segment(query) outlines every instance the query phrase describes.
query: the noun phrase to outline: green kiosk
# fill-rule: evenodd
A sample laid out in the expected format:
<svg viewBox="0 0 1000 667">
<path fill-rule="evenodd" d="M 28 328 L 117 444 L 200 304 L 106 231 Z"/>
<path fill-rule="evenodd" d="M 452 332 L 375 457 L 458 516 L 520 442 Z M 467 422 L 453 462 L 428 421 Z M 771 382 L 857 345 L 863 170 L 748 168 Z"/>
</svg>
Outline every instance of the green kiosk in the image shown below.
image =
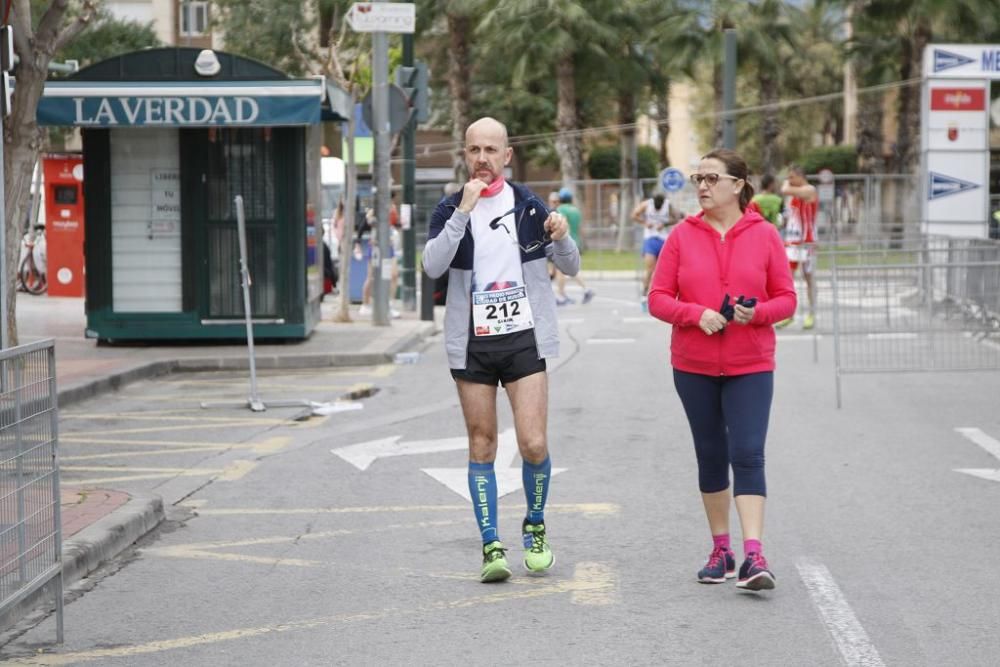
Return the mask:
<svg viewBox="0 0 1000 667">
<path fill-rule="evenodd" d="M 67 79 L 48 82 L 37 113 L 40 125 L 82 127 L 84 171 L 87 337 L 107 341 L 211 339 L 242 339 L 246 334 L 239 266 L 239 250 L 234 197 L 243 195 L 255 337 L 265 339 L 306 338 L 319 320 L 323 284 L 322 237 L 319 216 L 320 191 L 321 109 L 327 93 L 323 78 L 293 79 L 267 65 L 231 54 L 188 48 L 160 48 L 129 53 L 89 66 Z"/>
</svg>

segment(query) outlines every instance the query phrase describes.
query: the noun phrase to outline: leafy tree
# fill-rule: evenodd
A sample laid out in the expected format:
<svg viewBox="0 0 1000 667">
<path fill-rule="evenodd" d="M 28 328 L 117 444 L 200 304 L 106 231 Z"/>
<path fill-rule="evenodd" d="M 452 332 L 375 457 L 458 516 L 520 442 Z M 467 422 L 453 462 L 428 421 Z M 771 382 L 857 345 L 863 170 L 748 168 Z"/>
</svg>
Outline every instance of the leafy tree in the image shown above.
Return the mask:
<svg viewBox="0 0 1000 667">
<path fill-rule="evenodd" d="M 71 43 L 97 15 L 95 0 L 81 0 L 75 3 L 68 0 L 13 0 L 9 19 L 14 29 L 16 53 L 20 60 L 15 70 L 17 88 L 10 117 L 4 122 L 5 243 L 6 293 L 4 306 L 8 317 L 7 343 L 14 346 L 18 343 L 15 302 L 16 293 L 14 289 L 21 236 L 20 221 L 24 220 L 29 199 L 33 168 L 43 143 L 43 135 L 37 123 L 36 113 L 53 55 Z"/>
<path fill-rule="evenodd" d="M 949 41 L 975 42 L 988 38 L 990 31 L 996 29 L 996 18 L 1000 13 L 1000 0 L 865 0 L 854 3 L 855 15 L 854 33 L 858 44 L 877 42 L 879 35 L 890 38 L 888 49 L 865 58 L 864 76 L 870 67 L 876 71 L 895 63 L 895 79 L 904 81 L 919 80 L 922 75 L 922 60 L 925 47 L 934 40 Z M 917 165 L 920 125 L 921 89 L 919 85 L 909 85 L 900 89 L 897 110 L 897 133 L 890 168 L 899 172 L 911 172 Z"/>
<path fill-rule="evenodd" d="M 162 46 L 151 23 L 143 24 L 137 21 L 117 19 L 104 8 L 98 10 L 91 22 L 91 26 L 63 48 L 55 56 L 56 61 L 77 60 L 81 68 L 114 56 L 147 48 Z"/>
<path fill-rule="evenodd" d="M 619 178 L 621 157 L 621 144 L 604 144 L 593 147 L 589 150 L 587 161 L 587 167 L 590 177 L 594 179 L 607 180 Z M 637 150 L 639 178 L 653 178 L 660 172 L 659 152 L 656 148 L 649 146 L 640 146 Z"/>
<path fill-rule="evenodd" d="M 856 147 L 852 145 L 840 145 L 836 146 L 821 146 L 812 148 L 798 158 L 795 162 L 810 174 L 817 173 L 820 169 L 827 168 L 837 174 L 856 173 L 858 162 L 858 155 Z"/>
<path fill-rule="evenodd" d="M 563 183 L 573 189 L 582 172 L 582 147 L 577 87 L 577 69 L 584 53 L 590 53 L 602 57 L 607 55 L 604 45 L 614 41 L 615 30 L 601 19 L 607 7 L 613 4 L 613 0 L 510 0 L 495 5 L 482 21 L 478 34 L 488 45 L 488 51 L 493 54 L 503 54 L 509 58 L 514 85 L 532 72 L 553 72 L 556 84 L 556 132 L 555 145 L 559 160 Z"/>
</svg>

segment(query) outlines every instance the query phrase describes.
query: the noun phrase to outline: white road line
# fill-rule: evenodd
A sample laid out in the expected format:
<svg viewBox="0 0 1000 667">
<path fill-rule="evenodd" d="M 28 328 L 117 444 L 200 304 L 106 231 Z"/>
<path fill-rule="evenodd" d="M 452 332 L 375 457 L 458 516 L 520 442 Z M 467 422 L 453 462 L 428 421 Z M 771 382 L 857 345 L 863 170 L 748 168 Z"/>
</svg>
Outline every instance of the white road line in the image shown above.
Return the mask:
<svg viewBox="0 0 1000 667">
<path fill-rule="evenodd" d="M 822 334 L 778 334 L 777 338 L 779 342 L 813 341 L 814 340 L 823 338 Z"/>
<path fill-rule="evenodd" d="M 796 566 L 814 604 L 833 639 L 847 667 L 879 667 L 885 665 L 827 568 L 821 564 L 801 559 Z"/>
<path fill-rule="evenodd" d="M 978 428 L 972 427 L 958 427 L 954 430 L 959 433 L 969 440 L 978 445 L 987 452 L 994 456 L 995 458 L 1000 459 L 1000 442 L 988 435 Z"/>
<path fill-rule="evenodd" d="M 919 337 L 919 333 L 909 332 L 899 332 L 897 333 L 871 333 L 867 334 L 867 338 L 873 340 L 913 340 Z"/>
<path fill-rule="evenodd" d="M 587 344 L 631 344 L 637 341 L 633 338 L 592 338 L 587 340 Z"/>
</svg>

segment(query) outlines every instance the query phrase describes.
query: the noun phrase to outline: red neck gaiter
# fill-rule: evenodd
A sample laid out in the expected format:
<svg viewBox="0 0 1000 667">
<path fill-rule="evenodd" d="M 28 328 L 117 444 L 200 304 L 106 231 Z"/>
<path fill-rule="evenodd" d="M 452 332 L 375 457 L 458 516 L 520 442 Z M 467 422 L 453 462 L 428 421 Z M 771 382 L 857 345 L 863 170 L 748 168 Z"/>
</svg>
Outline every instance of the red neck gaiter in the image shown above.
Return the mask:
<svg viewBox="0 0 1000 667">
<path fill-rule="evenodd" d="M 501 192 L 505 183 L 505 179 L 502 175 L 498 177 L 484 189 L 481 192 L 481 197 L 491 197 L 495 196 Z"/>
</svg>

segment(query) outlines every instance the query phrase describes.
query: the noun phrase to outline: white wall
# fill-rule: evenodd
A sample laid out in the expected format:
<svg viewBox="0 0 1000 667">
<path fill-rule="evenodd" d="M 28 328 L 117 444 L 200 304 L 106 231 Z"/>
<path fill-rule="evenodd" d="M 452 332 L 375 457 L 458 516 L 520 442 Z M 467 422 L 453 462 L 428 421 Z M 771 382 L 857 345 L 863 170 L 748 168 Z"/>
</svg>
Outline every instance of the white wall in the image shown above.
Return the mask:
<svg viewBox="0 0 1000 667">
<path fill-rule="evenodd" d="M 151 312 L 182 312 L 182 298 L 179 158 L 178 129 L 111 129 L 111 134 L 112 284 L 113 310 L 118 313 Z"/>
</svg>

